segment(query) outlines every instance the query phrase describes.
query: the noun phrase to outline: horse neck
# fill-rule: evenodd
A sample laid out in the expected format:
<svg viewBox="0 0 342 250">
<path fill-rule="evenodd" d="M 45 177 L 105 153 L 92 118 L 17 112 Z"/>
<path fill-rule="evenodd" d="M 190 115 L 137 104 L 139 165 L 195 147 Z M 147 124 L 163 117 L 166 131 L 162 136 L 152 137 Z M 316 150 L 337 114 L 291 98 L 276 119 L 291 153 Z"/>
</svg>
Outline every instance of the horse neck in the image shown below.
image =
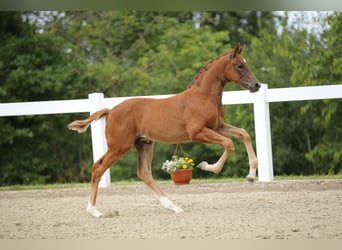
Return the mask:
<svg viewBox="0 0 342 250">
<path fill-rule="evenodd" d="M 221 99 L 224 87 L 227 81 L 225 74 L 226 58 L 223 58 L 224 54 L 208 63 L 207 65 L 202 68 L 192 83 L 189 87 L 189 90 L 205 96 L 207 98 L 209 98 L 215 102 L 221 103 Z"/>
</svg>

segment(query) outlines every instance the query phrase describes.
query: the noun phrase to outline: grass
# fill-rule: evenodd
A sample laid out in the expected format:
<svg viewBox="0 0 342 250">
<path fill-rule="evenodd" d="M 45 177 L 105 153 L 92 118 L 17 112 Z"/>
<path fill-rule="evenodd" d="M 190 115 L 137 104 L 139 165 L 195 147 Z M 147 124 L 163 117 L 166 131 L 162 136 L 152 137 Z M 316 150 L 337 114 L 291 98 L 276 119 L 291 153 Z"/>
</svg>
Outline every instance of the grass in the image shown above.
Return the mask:
<svg viewBox="0 0 342 250">
<path fill-rule="evenodd" d="M 87 183 L 66 183 L 62 184 L 40 184 L 22 185 L 0 186 L 0 191 L 11 191 L 30 190 L 53 189 L 76 188 L 89 188 L 91 184 Z M 300 176 L 289 175 L 279 176 L 275 176 L 274 179 L 275 181 L 286 180 L 315 180 L 338 179 L 342 179 L 342 174 L 337 175 L 322 175 Z M 215 179 L 192 179 L 191 184 L 215 183 L 240 182 L 244 182 L 245 178 L 219 178 Z M 143 181 L 129 180 L 121 181 L 112 182 L 111 185 L 115 186 L 116 185 L 143 185 Z M 155 180 L 159 184 L 172 184 L 172 180 Z"/>
</svg>

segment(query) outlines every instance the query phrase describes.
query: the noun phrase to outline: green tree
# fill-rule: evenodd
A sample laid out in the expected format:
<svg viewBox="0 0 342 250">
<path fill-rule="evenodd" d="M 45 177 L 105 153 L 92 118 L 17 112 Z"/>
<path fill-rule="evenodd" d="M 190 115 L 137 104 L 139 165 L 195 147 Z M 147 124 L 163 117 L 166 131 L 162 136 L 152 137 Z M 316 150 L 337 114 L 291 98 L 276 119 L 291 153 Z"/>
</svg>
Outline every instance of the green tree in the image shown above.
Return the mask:
<svg viewBox="0 0 342 250">
<path fill-rule="evenodd" d="M 251 38 L 251 57 L 247 58 L 251 64 L 257 67 L 256 74 L 261 81 L 268 83 L 270 88 L 279 87 L 291 87 L 311 85 L 336 84 L 341 83 L 341 74 L 339 64 L 341 56 L 341 44 L 338 39 L 338 33 L 341 28 L 340 13 L 321 21 L 329 22 L 332 27 L 320 36 L 310 33 L 306 30 L 288 26 L 286 15 L 281 22 L 283 31 L 280 36 L 271 28 L 272 24 L 266 26 L 262 29 L 260 38 L 255 37 Z M 339 127 L 337 124 L 341 117 L 338 99 L 328 101 L 317 101 L 282 103 L 275 103 L 270 105 L 273 155 L 275 174 L 315 174 L 338 173 L 341 169 L 341 161 L 340 142 L 336 139 L 340 133 Z"/>
<path fill-rule="evenodd" d="M 322 100 L 324 101 L 308 102 L 300 109 L 301 115 L 306 117 L 310 122 L 304 129 L 309 147 L 309 149 L 306 154 L 306 159 L 312 163 L 313 169 L 316 173 L 330 173 L 334 174 L 342 172 L 342 142 L 337 138 L 341 138 L 342 134 L 341 126 L 339 126 L 342 116 L 342 106 L 340 100 Z M 302 60 L 293 60 L 295 70 L 290 79 L 295 83 L 301 83 L 304 85 L 317 85 L 342 84 L 342 43 L 339 37 L 342 31 L 342 12 L 335 12 L 333 15 L 326 17 L 323 21 L 327 22 L 330 28 L 324 31 L 320 39 L 314 38 L 308 39 L 308 48 L 302 51 L 301 55 Z"/>
<path fill-rule="evenodd" d="M 46 33 L 40 34 L 36 33 L 35 27 L 23 21 L 20 13 L 10 12 L 1 12 L 0 17 L 2 26 L 0 32 L 1 39 L 0 56 L 0 77 L 1 81 L 0 92 L 0 102 L 31 101 L 74 98 L 82 95 L 84 84 L 82 80 L 82 74 L 85 70 L 84 66 L 75 62 L 70 54 L 66 53 L 66 48 L 62 39 Z M 66 123 L 71 120 L 71 116 L 26 116 L 18 117 L 0 118 L 0 149 L 2 156 L 0 162 L 1 173 L 0 184 L 14 184 L 19 183 L 69 181 L 90 179 L 85 175 L 81 175 L 83 163 L 92 159 L 84 153 L 82 138 L 78 138 L 74 135 L 70 135 L 65 128 Z M 73 150 L 76 154 L 70 154 Z"/>
<path fill-rule="evenodd" d="M 251 41 L 251 37 L 259 37 L 262 35 L 260 33 L 263 28 L 259 23 L 272 23 L 272 30 L 274 29 L 275 21 L 278 18 L 273 12 L 267 11 L 211 11 L 205 12 L 200 12 L 200 22 L 204 25 L 209 25 L 214 32 L 219 31 L 225 31 L 228 38 L 227 43 L 233 45 L 239 43 L 250 45 Z"/>
</svg>

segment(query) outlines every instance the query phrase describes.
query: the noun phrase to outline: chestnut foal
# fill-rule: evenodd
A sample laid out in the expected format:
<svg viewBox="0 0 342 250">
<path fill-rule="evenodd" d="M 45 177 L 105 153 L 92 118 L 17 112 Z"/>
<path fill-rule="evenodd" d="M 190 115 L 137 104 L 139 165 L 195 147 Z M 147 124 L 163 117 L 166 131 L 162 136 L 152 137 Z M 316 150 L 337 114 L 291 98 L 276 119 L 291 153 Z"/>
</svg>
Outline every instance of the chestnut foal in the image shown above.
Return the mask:
<svg viewBox="0 0 342 250">
<path fill-rule="evenodd" d="M 154 182 L 151 171 L 151 165 L 153 154 L 153 147 L 154 141 L 172 144 L 176 144 L 190 141 L 211 144 L 219 144 L 224 148 L 224 152 L 217 162 L 209 165 L 206 161 L 200 163 L 197 167 L 204 170 L 219 173 L 222 169 L 229 156 L 235 150 L 231 137 L 240 138 L 244 142 L 249 158 L 249 173 L 246 180 L 251 181 L 255 180 L 258 162 L 252 146 L 249 134 L 243 129 L 224 123 L 224 111 L 222 103 L 222 93 L 227 82 L 234 82 L 253 92 L 258 91 L 261 85 L 249 68 L 241 53 L 244 48 L 238 44 L 235 49 L 212 60 L 200 70 L 190 86 L 184 91 L 171 97 L 163 99 L 143 98 L 133 98 L 125 101 L 111 109 L 101 109 L 84 120 L 76 120 L 69 124 L 67 128 L 80 132 L 85 132 L 90 123 L 107 115 L 107 121 L 105 131 L 108 149 L 106 153 L 93 165 L 91 180 L 91 192 L 87 210 L 94 218 L 102 215 L 95 207 L 98 190 L 98 184 L 103 173 L 134 146 L 138 153 L 138 164 L 137 175 L 157 196 L 161 204 L 166 208 L 178 213 L 184 211 L 169 200 L 159 186 Z"/>
</svg>

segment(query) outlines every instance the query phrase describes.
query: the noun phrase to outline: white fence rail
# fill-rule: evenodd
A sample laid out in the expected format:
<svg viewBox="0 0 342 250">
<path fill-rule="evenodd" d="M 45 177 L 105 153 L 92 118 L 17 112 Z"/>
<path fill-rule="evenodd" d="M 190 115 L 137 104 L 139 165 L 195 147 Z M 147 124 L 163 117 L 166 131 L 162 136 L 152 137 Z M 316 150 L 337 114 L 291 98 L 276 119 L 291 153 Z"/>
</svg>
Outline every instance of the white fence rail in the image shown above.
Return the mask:
<svg viewBox="0 0 342 250">
<path fill-rule="evenodd" d="M 246 90 L 240 91 L 231 91 L 223 93 L 222 102 L 224 105 L 231 104 L 253 104 L 254 112 L 256 143 L 256 151 L 259 163 L 258 175 L 259 181 L 273 181 L 273 167 L 270 126 L 269 103 L 276 102 L 329 99 L 333 99 L 342 98 L 342 85 L 333 85 L 289 88 L 269 89 L 267 84 L 262 84 L 261 90 L 253 94 Z M 88 112 L 92 113 L 102 108 L 110 108 L 131 97 L 104 98 L 103 93 L 91 93 L 88 99 L 52 101 L 13 103 L 0 103 L 0 117 L 12 116 L 31 115 L 74 113 Z M 106 152 L 106 140 L 104 134 L 105 120 L 103 119 L 92 123 L 91 127 L 92 139 L 93 156 L 94 162 Z M 101 179 L 100 187 L 110 186 L 110 174 L 108 169 Z M 164 98 L 172 95 L 160 95 L 158 96 L 144 96 L 152 98 Z"/>
</svg>

